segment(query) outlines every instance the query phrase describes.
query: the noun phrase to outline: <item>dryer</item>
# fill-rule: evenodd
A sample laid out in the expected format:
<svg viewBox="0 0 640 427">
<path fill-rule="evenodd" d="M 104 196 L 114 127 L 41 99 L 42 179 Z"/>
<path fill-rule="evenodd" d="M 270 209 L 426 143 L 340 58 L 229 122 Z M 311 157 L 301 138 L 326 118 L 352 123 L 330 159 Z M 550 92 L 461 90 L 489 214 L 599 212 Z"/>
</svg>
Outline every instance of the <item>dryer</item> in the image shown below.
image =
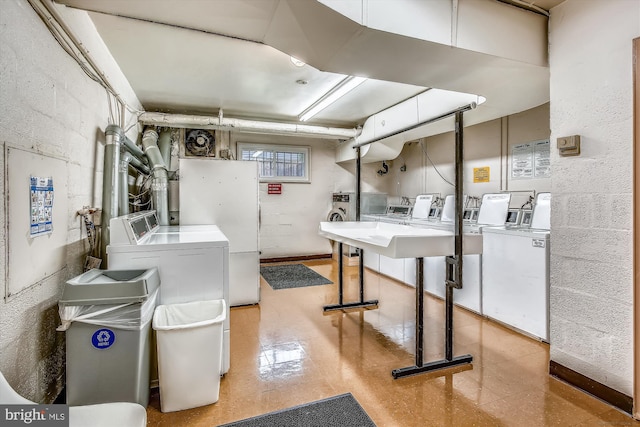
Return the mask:
<svg viewBox="0 0 640 427">
<path fill-rule="evenodd" d="M 229 241 L 216 225 L 170 226 L 159 226 L 155 211 L 147 211 L 114 218 L 110 222 L 110 243 L 107 247 L 109 269 L 145 269 L 157 267 L 160 278 L 160 304 L 171 304 L 207 300 L 224 299 L 229 308 Z M 223 374 L 228 371 L 230 364 L 230 321 L 227 315 L 223 328 Z"/>
</svg>

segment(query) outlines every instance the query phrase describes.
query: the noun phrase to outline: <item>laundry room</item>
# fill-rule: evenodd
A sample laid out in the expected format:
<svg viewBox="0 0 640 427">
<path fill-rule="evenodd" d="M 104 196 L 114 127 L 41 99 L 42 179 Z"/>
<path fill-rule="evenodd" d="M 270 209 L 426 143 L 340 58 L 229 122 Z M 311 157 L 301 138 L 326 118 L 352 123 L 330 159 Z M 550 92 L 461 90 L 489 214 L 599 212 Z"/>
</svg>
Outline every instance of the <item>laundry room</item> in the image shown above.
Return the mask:
<svg viewBox="0 0 640 427">
<path fill-rule="evenodd" d="M 445 0 L 429 1 L 233 0 L 189 1 L 5 0 L 0 4 L 0 130 L 3 203 L 0 207 L 2 300 L 0 304 L 0 406 L 23 416 L 33 405 L 72 426 L 213 425 L 640 425 L 640 285 L 637 280 L 637 182 L 640 74 L 634 60 L 640 52 L 640 4 L 633 0 Z"/>
</svg>

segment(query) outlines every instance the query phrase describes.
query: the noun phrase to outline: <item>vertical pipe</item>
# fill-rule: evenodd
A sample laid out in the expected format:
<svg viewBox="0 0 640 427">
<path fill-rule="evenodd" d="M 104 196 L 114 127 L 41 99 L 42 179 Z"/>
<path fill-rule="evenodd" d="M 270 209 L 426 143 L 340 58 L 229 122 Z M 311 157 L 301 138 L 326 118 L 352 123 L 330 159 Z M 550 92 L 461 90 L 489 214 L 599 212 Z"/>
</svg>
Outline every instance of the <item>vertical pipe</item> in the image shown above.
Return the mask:
<svg viewBox="0 0 640 427">
<path fill-rule="evenodd" d="M 171 168 L 170 167 L 171 157 L 171 132 L 168 128 L 159 133 L 158 145 L 162 158 L 167 169 Z"/>
<path fill-rule="evenodd" d="M 415 337 L 415 366 L 420 368 L 423 364 L 424 318 L 424 263 L 424 258 L 416 258 L 416 314 Z"/>
<path fill-rule="evenodd" d="M 122 146 L 121 151 L 121 157 L 119 169 L 119 179 L 120 187 L 119 208 L 118 210 L 119 216 L 126 215 L 129 213 L 129 191 L 128 180 L 129 176 L 128 171 L 129 164 L 133 156 L 127 151 Z"/>
<path fill-rule="evenodd" d="M 110 242 L 110 222 L 111 218 L 117 217 L 119 212 L 119 208 L 120 177 L 118 170 L 120 163 L 121 144 L 124 139 L 124 132 L 118 125 L 108 125 L 105 131 L 106 142 L 104 152 L 103 180 L 102 193 L 101 242 L 100 255 L 107 265 L 107 259 L 106 248 Z"/>
<path fill-rule="evenodd" d="M 169 225 L 168 200 L 168 174 L 157 144 L 158 139 L 158 135 L 156 131 L 148 128 L 144 131 L 142 141 L 143 148 L 153 172 L 152 191 L 152 198 L 154 202 L 154 206 L 157 212 L 159 225 Z"/>
</svg>

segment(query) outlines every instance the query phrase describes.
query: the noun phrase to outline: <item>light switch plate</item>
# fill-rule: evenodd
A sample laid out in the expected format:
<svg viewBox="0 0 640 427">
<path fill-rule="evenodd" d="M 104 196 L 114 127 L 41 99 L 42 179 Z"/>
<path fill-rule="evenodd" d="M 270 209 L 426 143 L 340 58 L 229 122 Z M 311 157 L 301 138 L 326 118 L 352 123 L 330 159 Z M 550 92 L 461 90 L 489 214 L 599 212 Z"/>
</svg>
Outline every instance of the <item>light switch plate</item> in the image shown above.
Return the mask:
<svg viewBox="0 0 640 427">
<path fill-rule="evenodd" d="M 573 136 L 561 137 L 557 138 L 557 147 L 561 156 L 576 156 L 580 154 L 580 135 L 571 135 Z"/>
</svg>

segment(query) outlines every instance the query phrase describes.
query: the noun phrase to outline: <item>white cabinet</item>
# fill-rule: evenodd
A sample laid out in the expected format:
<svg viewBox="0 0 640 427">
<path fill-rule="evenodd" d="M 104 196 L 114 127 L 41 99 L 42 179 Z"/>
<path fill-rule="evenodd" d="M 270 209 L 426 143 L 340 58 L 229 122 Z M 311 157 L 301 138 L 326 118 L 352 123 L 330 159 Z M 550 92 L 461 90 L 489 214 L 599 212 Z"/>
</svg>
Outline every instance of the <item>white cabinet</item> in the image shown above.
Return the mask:
<svg viewBox="0 0 640 427">
<path fill-rule="evenodd" d="M 384 255 L 380 255 L 380 273 L 400 281 L 404 283 L 404 269 L 405 271 L 404 263 L 405 259 L 398 259 L 390 258 Z"/>
<path fill-rule="evenodd" d="M 377 272 L 379 272 L 380 267 L 379 256 L 380 255 L 371 251 L 363 251 L 363 258 L 364 266 L 368 268 Z"/>
</svg>

